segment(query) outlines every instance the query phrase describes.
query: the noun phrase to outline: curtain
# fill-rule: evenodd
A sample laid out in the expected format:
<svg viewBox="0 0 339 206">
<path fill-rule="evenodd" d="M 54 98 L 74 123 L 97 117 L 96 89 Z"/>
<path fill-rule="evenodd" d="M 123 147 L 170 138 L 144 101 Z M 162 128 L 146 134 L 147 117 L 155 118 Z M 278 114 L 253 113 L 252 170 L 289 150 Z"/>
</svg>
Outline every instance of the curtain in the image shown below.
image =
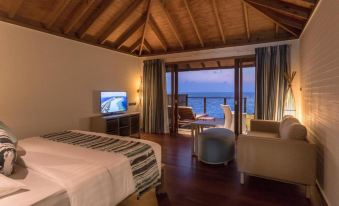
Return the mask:
<svg viewBox="0 0 339 206">
<path fill-rule="evenodd" d="M 294 72 L 290 73 L 286 73 L 285 75 L 285 79 L 286 79 L 288 83 L 288 87 L 285 99 L 284 108 L 284 115 L 289 115 L 296 116 L 296 112 L 295 99 L 294 94 L 292 88 L 292 83 L 294 78 L 296 74 L 295 70 Z"/>
<path fill-rule="evenodd" d="M 288 82 L 284 77 L 285 73 L 290 72 L 290 45 L 281 45 L 279 46 L 275 46 L 260 48 L 256 48 L 255 52 L 256 54 L 256 114 L 258 119 L 273 120 L 277 121 L 281 120 L 284 114 L 284 104 L 288 86 Z"/>
<path fill-rule="evenodd" d="M 166 76 L 165 65 L 162 60 L 157 59 L 155 60 L 148 60 L 144 61 L 143 76 L 143 126 L 144 132 L 149 133 L 157 133 L 161 134 L 169 132 L 168 121 L 167 103 L 166 82 Z"/>
</svg>

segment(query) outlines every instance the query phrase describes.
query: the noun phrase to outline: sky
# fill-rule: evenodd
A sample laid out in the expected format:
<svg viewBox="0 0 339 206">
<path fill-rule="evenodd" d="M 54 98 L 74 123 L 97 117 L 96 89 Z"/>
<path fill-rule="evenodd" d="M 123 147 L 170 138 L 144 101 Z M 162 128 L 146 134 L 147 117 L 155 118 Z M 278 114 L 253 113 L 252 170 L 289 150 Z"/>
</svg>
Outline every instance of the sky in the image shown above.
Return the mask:
<svg viewBox="0 0 339 206">
<path fill-rule="evenodd" d="M 234 69 L 219 69 L 217 70 L 205 70 L 199 71 L 179 72 L 179 93 L 204 92 L 234 92 Z M 243 92 L 254 92 L 255 88 L 255 67 L 249 68 L 243 68 Z M 170 73 L 167 73 L 166 75 L 167 93 L 170 93 L 171 84 Z"/>
</svg>

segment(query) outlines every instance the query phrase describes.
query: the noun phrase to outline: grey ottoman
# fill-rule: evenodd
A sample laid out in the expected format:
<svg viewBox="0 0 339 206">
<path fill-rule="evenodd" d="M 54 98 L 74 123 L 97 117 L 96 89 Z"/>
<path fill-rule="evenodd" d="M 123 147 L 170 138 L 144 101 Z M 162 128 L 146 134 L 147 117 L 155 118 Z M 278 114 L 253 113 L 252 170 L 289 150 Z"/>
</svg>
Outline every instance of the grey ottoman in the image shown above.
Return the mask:
<svg viewBox="0 0 339 206">
<path fill-rule="evenodd" d="M 223 128 L 212 128 L 206 130 L 199 134 L 198 141 L 198 156 L 199 160 L 208 164 L 223 164 L 227 165 L 228 162 L 234 159 L 235 149 L 235 133 L 230 130 Z"/>
</svg>

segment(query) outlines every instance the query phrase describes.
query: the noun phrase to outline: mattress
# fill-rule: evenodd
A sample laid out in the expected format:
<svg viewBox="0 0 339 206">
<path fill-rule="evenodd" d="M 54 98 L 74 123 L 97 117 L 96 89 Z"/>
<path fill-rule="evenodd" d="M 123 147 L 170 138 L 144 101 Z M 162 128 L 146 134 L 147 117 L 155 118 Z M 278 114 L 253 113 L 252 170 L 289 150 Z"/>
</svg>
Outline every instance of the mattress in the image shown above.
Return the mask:
<svg viewBox="0 0 339 206">
<path fill-rule="evenodd" d="M 19 172 L 14 175 L 23 178 L 21 181 L 28 186 L 30 190 L 6 197 L 0 200 L 0 205 L 7 205 L 15 199 L 19 198 L 21 202 L 25 203 L 30 201 L 34 204 L 39 205 L 79 205 L 83 206 L 90 205 L 115 205 L 117 204 L 135 192 L 135 185 L 129 161 L 124 155 L 100 151 L 62 143 L 50 141 L 40 137 L 32 137 L 19 141 L 18 145 L 25 150 L 25 155 L 21 156 L 18 162 L 21 166 L 20 168 L 27 168 L 27 176 L 23 175 L 24 172 Z M 151 146 L 154 151 L 159 171 L 161 171 L 161 147 L 156 143 L 144 140 L 140 140 L 126 137 L 122 137 L 74 130 L 74 131 L 86 134 L 94 134 L 102 136 L 142 142 Z"/>
<path fill-rule="evenodd" d="M 31 169 L 16 165 L 15 168 L 15 173 L 10 177 L 26 185 L 28 190 L 21 190 L 13 194 L 0 198 L 0 206 L 7 206 L 11 205 L 22 206 L 30 205 L 39 206 L 47 206 L 45 205 L 54 206 L 59 205 L 68 206 L 70 205 L 68 196 L 66 190 L 61 186 L 53 181 L 49 180 L 49 178 Z"/>
</svg>

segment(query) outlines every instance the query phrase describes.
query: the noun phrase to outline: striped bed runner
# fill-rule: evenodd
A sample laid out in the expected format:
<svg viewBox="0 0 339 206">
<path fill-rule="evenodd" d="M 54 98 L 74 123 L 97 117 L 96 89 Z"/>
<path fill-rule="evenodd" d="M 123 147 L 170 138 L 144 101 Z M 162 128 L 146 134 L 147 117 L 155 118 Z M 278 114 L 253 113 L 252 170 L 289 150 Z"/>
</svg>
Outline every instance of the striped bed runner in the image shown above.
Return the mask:
<svg viewBox="0 0 339 206">
<path fill-rule="evenodd" d="M 160 175 L 157 164 L 156 158 L 153 150 L 151 146 L 142 142 L 123 140 L 117 138 L 111 137 L 107 137 L 70 131 L 65 131 L 61 132 L 52 133 L 41 136 L 46 139 L 57 142 L 69 144 L 97 150 L 122 154 L 128 158 L 132 169 L 132 174 L 135 182 L 137 195 L 139 197 L 150 189 L 159 185 L 160 183 Z"/>
</svg>

